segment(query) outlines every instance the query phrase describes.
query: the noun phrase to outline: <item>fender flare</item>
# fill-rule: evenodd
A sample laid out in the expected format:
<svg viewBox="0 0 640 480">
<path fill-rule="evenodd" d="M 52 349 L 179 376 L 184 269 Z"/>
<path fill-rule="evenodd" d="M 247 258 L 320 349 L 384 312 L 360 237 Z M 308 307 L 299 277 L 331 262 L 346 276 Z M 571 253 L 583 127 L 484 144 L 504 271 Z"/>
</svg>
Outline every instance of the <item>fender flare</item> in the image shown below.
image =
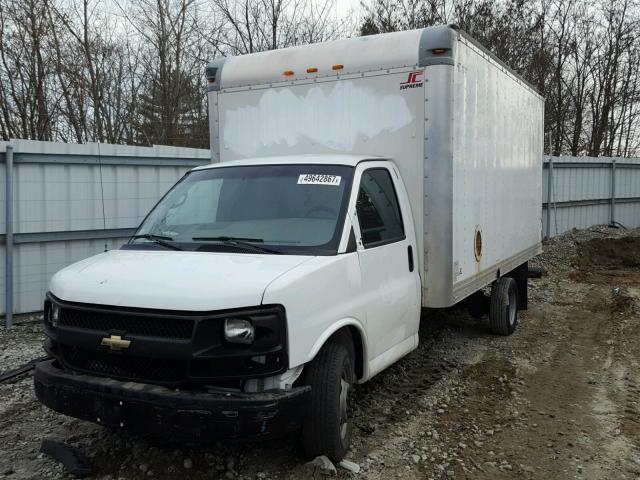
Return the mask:
<svg viewBox="0 0 640 480">
<path fill-rule="evenodd" d="M 308 363 L 313 360 L 329 338 L 335 334 L 339 330 L 345 327 L 354 327 L 360 335 L 362 340 L 362 357 L 363 375 L 359 382 L 362 382 L 369 378 L 369 369 L 367 353 L 368 351 L 368 340 L 366 330 L 361 322 L 354 318 L 345 318 L 335 322 L 325 329 L 323 333 L 318 337 L 310 350 L 307 360 Z"/>
</svg>

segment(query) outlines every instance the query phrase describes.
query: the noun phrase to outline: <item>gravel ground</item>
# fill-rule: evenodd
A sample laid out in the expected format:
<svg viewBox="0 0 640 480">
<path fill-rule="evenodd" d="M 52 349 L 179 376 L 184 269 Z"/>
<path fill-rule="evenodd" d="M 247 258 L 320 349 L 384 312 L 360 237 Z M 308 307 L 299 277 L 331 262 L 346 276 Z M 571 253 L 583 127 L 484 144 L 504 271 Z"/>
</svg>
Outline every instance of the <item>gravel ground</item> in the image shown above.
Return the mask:
<svg viewBox="0 0 640 480">
<path fill-rule="evenodd" d="M 421 347 L 355 391 L 353 414 L 355 425 L 353 447 L 347 458 L 361 468 L 357 474 L 338 466 L 337 478 L 387 479 L 392 478 L 421 479 L 639 479 L 640 474 L 640 230 L 620 230 L 599 227 L 572 232 L 551 240 L 532 263 L 545 269 L 544 277 L 530 280 L 530 309 L 522 313 L 517 333 L 507 338 L 489 335 L 483 322 L 475 320 L 459 309 L 425 311 L 421 329 Z M 265 444 L 215 444 L 195 449 L 153 446 L 142 439 L 114 433 L 99 426 L 62 416 L 41 406 L 34 398 L 31 378 L 27 376 L 0 385 L 0 479 L 69 478 L 60 465 L 38 453 L 40 441 L 46 437 L 64 441 L 86 452 L 99 479 L 186 478 L 289 479 L 314 478 L 314 473 L 300 458 L 296 436 Z M 12 369 L 42 354 L 43 337 L 39 324 L 28 323 L 0 333 L 0 370 Z"/>
</svg>

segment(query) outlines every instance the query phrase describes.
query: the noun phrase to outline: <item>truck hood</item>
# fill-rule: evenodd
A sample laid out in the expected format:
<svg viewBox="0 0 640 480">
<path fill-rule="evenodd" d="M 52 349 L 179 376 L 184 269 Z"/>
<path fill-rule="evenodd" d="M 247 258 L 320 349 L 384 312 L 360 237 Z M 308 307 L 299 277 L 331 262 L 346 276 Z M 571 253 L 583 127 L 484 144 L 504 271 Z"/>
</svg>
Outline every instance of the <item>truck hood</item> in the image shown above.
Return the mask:
<svg viewBox="0 0 640 480">
<path fill-rule="evenodd" d="M 54 274 L 50 284 L 50 290 L 53 295 L 65 301 L 106 305 L 190 311 L 207 311 L 260 305 L 266 288 L 273 280 L 313 257 L 264 254 L 239 254 L 212 252 L 200 252 L 121 250 L 112 250 L 73 264 Z"/>
</svg>

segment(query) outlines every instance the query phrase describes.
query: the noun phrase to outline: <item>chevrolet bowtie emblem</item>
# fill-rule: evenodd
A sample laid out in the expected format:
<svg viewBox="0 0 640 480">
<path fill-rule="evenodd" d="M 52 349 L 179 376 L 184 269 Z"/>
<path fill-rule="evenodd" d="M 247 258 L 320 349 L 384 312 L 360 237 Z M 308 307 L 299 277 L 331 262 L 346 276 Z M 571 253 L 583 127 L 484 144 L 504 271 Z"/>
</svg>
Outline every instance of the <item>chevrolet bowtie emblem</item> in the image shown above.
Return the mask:
<svg viewBox="0 0 640 480">
<path fill-rule="evenodd" d="M 122 340 L 121 336 L 115 335 L 111 335 L 110 337 L 106 337 L 101 340 L 101 345 L 109 347 L 112 350 L 119 350 L 129 348 L 131 341 L 129 340 Z"/>
</svg>

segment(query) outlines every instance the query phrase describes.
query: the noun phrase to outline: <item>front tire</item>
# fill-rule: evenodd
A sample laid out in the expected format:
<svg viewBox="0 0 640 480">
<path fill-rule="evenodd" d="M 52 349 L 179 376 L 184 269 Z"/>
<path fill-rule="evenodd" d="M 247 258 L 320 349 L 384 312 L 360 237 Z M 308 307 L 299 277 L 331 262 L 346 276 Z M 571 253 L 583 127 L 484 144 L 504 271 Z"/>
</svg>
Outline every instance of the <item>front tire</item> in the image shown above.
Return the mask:
<svg viewBox="0 0 640 480">
<path fill-rule="evenodd" d="M 316 357 L 307 368 L 306 383 L 311 386 L 311 408 L 303 426 L 302 437 L 305 454 L 311 458 L 324 454 L 334 462 L 342 461 L 350 446 L 352 427 L 348 413 L 348 401 L 355 377 L 352 358 L 346 346 L 340 343 L 328 343 L 320 351 Z"/>
<path fill-rule="evenodd" d="M 491 331 L 495 334 L 506 336 L 510 335 L 515 331 L 518 321 L 518 294 L 516 281 L 510 277 L 501 277 L 492 284 L 491 295 L 491 300 L 489 316 L 489 323 Z"/>
</svg>

